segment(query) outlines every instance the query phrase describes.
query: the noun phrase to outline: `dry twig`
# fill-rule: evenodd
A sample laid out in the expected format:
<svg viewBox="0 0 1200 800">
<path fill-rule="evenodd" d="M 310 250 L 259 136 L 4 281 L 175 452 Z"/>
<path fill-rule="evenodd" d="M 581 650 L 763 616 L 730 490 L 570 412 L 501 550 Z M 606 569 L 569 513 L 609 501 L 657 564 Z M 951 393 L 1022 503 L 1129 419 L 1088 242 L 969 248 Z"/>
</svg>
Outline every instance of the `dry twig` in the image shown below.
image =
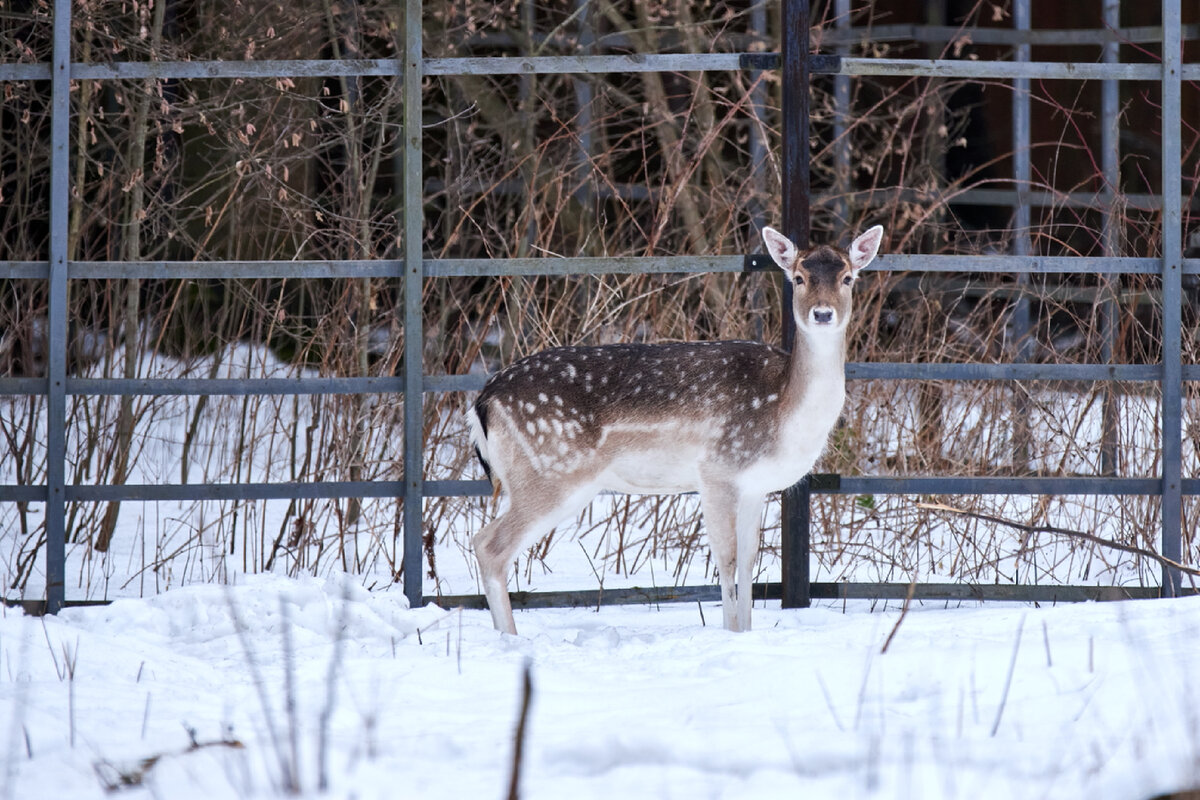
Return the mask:
<svg viewBox="0 0 1200 800">
<path fill-rule="evenodd" d="M 531 665 L 527 660 L 523 668 L 521 702 L 517 724 L 514 733 L 514 746 L 508 796 L 508 800 L 518 800 L 520 794 L 519 785 L 527 727 L 528 716 L 532 695 L 532 686 Z"/>
<path fill-rule="evenodd" d="M 915 503 L 917 507 L 925 510 L 955 514 L 1008 527 L 1030 534 L 1045 533 L 1069 537 L 1150 559 L 1162 565 L 1193 576 L 1200 576 L 1200 570 L 1188 566 L 1149 550 L 1096 536 L 1085 532 L 1047 525 L 1029 525 L 993 515 L 985 514 L 938 503 Z"/>
</svg>

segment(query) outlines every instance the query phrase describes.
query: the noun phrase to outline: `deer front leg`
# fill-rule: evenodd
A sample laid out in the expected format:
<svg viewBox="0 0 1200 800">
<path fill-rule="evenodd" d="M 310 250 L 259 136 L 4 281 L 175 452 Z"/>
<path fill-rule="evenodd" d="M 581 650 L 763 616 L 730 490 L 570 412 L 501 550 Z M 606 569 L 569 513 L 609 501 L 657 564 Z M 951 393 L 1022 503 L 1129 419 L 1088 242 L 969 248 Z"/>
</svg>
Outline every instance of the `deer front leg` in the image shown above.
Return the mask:
<svg viewBox="0 0 1200 800">
<path fill-rule="evenodd" d="M 737 595 L 737 613 L 738 629 L 745 631 L 751 630 L 752 589 L 753 574 L 757 561 L 761 539 L 761 521 L 764 499 L 755 495 L 742 495 L 737 505 L 736 527 Z"/>
<path fill-rule="evenodd" d="M 724 628 L 734 632 L 742 630 L 739 618 L 738 607 L 740 602 L 738 582 L 736 578 L 738 553 L 736 521 L 737 495 L 732 486 L 718 483 L 702 486 L 700 490 L 701 505 L 706 533 L 711 552 L 718 569 L 721 589 Z"/>
</svg>

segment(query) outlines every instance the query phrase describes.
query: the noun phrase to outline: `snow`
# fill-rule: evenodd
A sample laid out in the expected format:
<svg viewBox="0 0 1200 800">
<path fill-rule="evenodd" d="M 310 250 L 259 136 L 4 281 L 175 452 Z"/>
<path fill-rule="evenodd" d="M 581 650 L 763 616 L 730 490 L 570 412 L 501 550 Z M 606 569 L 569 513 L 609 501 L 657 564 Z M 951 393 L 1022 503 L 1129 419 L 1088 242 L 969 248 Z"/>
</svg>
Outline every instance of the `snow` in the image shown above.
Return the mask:
<svg viewBox="0 0 1200 800">
<path fill-rule="evenodd" d="M 518 638 L 497 634 L 485 611 L 410 610 L 398 591 L 365 591 L 357 578 L 256 575 L 229 586 L 184 586 L 156 596 L 65 610 L 56 617 L 30 618 L 10 609 L 0 620 L 0 697 L 7 725 L 0 726 L 7 798 L 101 798 L 122 773 L 137 782 L 123 797 L 280 797 L 293 770 L 302 797 L 503 797 L 507 790 L 523 665 L 530 664 L 533 690 L 521 787 L 524 798 L 707 797 L 1142 798 L 1200 783 L 1200 598 L 1044 607 L 1015 604 L 923 604 L 909 609 L 855 602 L 793 611 L 757 604 L 752 632 L 736 635 L 712 626 L 720 607 L 687 604 L 517 611 Z M 322 759 L 322 713 L 328 710 L 328 747 Z M 319 790 L 323 762 L 329 784 Z"/>
</svg>

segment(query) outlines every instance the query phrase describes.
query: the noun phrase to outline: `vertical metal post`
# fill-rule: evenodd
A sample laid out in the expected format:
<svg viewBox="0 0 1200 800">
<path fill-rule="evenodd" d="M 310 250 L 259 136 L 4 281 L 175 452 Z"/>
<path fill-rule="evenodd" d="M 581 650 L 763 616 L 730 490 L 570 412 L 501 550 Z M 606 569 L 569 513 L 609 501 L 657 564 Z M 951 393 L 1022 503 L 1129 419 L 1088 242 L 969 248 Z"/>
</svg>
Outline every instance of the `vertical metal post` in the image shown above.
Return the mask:
<svg viewBox="0 0 1200 800">
<path fill-rule="evenodd" d="M 593 88 L 589 76 L 573 76 L 573 87 L 576 100 L 577 116 L 575 123 L 578 134 L 578 148 L 576 152 L 576 163 L 582 174 L 586 174 L 591 171 L 593 146 Z M 578 17 L 578 32 L 579 52 L 584 55 L 592 55 L 595 50 L 595 34 L 591 8 L 588 0 L 575 0 Z M 594 202 L 592 188 L 593 183 L 591 179 L 580 183 L 575 195 L 577 201 L 590 217 L 593 212 Z M 531 23 L 528 33 L 532 39 L 533 28 Z"/>
<path fill-rule="evenodd" d="M 810 235 L 809 172 L 809 24 L 810 10 L 808 0 L 784 0 L 781 31 L 782 79 L 782 231 L 800 248 L 807 247 Z M 810 479 L 806 478 L 782 494 L 782 607 L 787 608 L 808 607 L 811 602 L 809 580 L 810 521 L 811 494 Z M 789 281 L 784 281 L 783 344 L 789 350 L 793 345 L 795 333 L 792 315 L 792 289 Z"/>
<path fill-rule="evenodd" d="M 520 76 L 518 92 L 518 111 L 522 138 L 520 144 L 522 157 L 525 161 L 521 170 L 526 183 L 527 190 L 531 196 L 536 192 L 536 174 L 533 157 L 534 117 L 530 110 L 534 99 L 536 79 L 535 75 L 525 74 Z M 533 0 L 525 0 L 522 4 L 522 54 L 528 57 L 536 55 L 537 49 L 534 45 L 535 11 Z M 536 236 L 536 216 L 530 213 L 517 248 L 517 257 L 528 257 Z M 518 297 L 524 297 L 525 293 L 524 288 L 516 293 Z"/>
<path fill-rule="evenodd" d="M 1031 254 L 1031 209 L 1029 205 L 1029 191 L 1031 180 L 1030 141 L 1030 79 L 1013 79 L 1012 129 L 1014 182 L 1016 186 L 1017 205 L 1014 211 L 1014 255 L 1025 256 Z M 1020 273 L 1016 281 L 1020 292 L 1013 313 L 1013 337 L 1016 348 L 1015 361 L 1027 362 L 1032 354 L 1031 305 L 1027 294 L 1030 282 L 1028 273 Z M 1023 474 L 1029 469 L 1031 436 L 1028 424 L 1028 405 L 1023 391 L 1018 386 L 1013 417 L 1013 470 Z M 1014 0 L 1014 27 L 1019 31 L 1029 31 L 1031 27 L 1030 0 Z M 1031 46 L 1025 41 L 1016 46 L 1014 57 L 1015 61 L 1028 62 L 1031 56 Z"/>
<path fill-rule="evenodd" d="M 849 226 L 849 195 L 851 188 L 851 144 L 847 126 L 850 116 L 850 76 L 838 74 L 834 78 L 834 115 L 833 126 L 835 173 L 835 212 L 842 227 Z M 835 0 L 835 28 L 843 37 L 851 31 L 851 17 L 850 0 Z M 838 55 L 847 57 L 850 53 L 849 43 L 839 43 L 836 49 Z"/>
<path fill-rule="evenodd" d="M 404 323 L 405 339 L 404 362 L 404 505 L 403 509 L 404 592 L 412 608 L 421 605 L 423 598 L 423 328 L 422 320 L 423 252 L 422 95 L 421 89 L 423 70 L 421 0 L 406 0 L 405 11 L 403 90 L 404 158 L 403 214 L 404 218 Z"/>
<path fill-rule="evenodd" d="M 1161 512 L 1162 516 L 1162 556 L 1179 562 L 1181 555 L 1182 511 L 1181 482 L 1182 343 L 1181 330 L 1182 293 L 1181 280 L 1182 238 L 1181 213 L 1181 0 L 1162 0 L 1163 31 L 1162 52 L 1162 190 L 1163 204 L 1162 227 L 1162 296 L 1163 300 L 1162 347 L 1162 442 L 1163 464 Z M 1176 596 L 1180 587 L 1180 571 L 1163 567 L 1162 595 Z"/>
<path fill-rule="evenodd" d="M 946 403 L 946 388 L 938 381 L 923 381 L 917 384 L 916 423 L 916 444 L 923 461 L 935 472 L 943 470 L 946 434 L 943 416 Z M 924 110 L 930 112 L 925 122 L 932 129 L 922 136 L 921 159 L 943 183 L 947 174 L 946 153 L 949 138 L 941 133 L 947 113 L 946 102 L 940 87 L 942 79 L 931 76 L 923 81 L 927 98 Z M 937 234 L 946 229 L 948 212 L 944 204 L 935 204 L 919 246 L 927 252 L 937 252 L 942 245 Z M 934 317 L 941 316 L 940 308 L 947 307 L 948 291 L 934 283 L 928 286 L 919 278 L 917 299 Z M 925 24 L 932 26 L 946 26 L 948 0 L 928 0 L 925 4 Z M 938 59 L 944 55 L 942 43 L 931 41 L 925 44 L 925 56 L 930 59 Z"/>
<path fill-rule="evenodd" d="M 768 88 L 762 79 L 762 70 L 752 70 L 747 75 L 753 86 L 750 93 L 748 129 L 748 146 L 752 191 L 747 205 L 750 227 L 748 237 L 751 242 L 767 223 L 764 200 L 767 196 L 767 184 L 769 145 L 763 132 L 766 128 L 764 122 Z M 766 3 L 753 3 L 750 8 L 748 29 L 751 43 L 758 44 L 767 41 L 768 28 Z M 765 309 L 764 294 L 765 282 L 771 279 L 763 275 L 745 276 L 749 282 L 750 302 L 753 309 Z M 754 319 L 754 339 L 761 341 L 765 334 L 765 315 L 756 313 Z"/>
<path fill-rule="evenodd" d="M 762 71 L 754 70 L 747 74 L 753 85 L 749 102 L 750 120 L 748 131 L 748 146 L 753 192 L 748 205 L 752 236 L 768 223 L 765 218 L 765 210 L 761 201 L 766 195 L 766 175 L 768 167 L 768 144 L 762 135 L 764 113 L 767 99 L 766 86 L 761 79 Z M 767 40 L 767 12 L 765 3 L 756 3 L 751 6 L 749 16 L 749 31 L 752 41 L 756 43 Z"/>
<path fill-rule="evenodd" d="M 67 331 L 67 253 L 69 202 L 69 145 L 71 30 L 71 0 L 55 0 L 53 15 L 53 58 L 51 82 L 51 164 L 49 210 L 50 235 L 49 252 L 49 343 L 47 409 L 47 501 L 45 527 L 47 546 L 46 613 L 56 614 L 65 603 L 65 522 L 66 518 L 65 485 L 66 460 L 65 431 L 67 421 L 65 384 Z"/>
<path fill-rule="evenodd" d="M 1101 83 L 1101 160 L 1108 206 L 1104 211 L 1102 226 L 1103 252 L 1106 257 L 1120 256 L 1118 197 L 1120 193 L 1120 155 L 1118 107 L 1119 103 L 1119 81 L 1107 80 Z M 1104 383 L 1102 401 L 1102 423 L 1100 449 L 1100 467 L 1102 475 L 1115 476 L 1118 471 L 1118 399 L 1117 388 L 1112 381 Z M 1116 349 L 1117 318 L 1118 310 L 1115 287 L 1120 281 L 1103 275 L 1099 280 L 1101 353 L 1101 363 L 1112 363 Z M 1120 27 L 1120 0 L 1104 0 L 1103 17 L 1105 26 L 1114 31 Z M 1102 60 L 1106 63 L 1119 63 L 1119 43 L 1113 39 L 1103 45 Z"/>
</svg>

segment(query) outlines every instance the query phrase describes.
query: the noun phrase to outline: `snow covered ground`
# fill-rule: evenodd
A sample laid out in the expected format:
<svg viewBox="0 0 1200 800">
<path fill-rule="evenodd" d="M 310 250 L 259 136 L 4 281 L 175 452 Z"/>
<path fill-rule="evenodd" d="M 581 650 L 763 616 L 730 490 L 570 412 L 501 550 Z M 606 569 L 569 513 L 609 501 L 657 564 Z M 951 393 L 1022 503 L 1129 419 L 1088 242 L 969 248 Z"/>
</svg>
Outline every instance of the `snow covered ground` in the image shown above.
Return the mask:
<svg viewBox="0 0 1200 800">
<path fill-rule="evenodd" d="M 902 619 L 899 606 L 842 605 L 783 611 L 776 605 L 756 606 L 753 633 L 731 634 L 713 626 L 719 607 L 687 605 L 517 612 L 520 638 L 497 635 L 485 611 L 409 610 L 399 591 L 366 592 L 356 578 L 239 577 L 236 587 L 192 586 L 36 620 L 9 609 L 0 620 L 0 692 L 4 798 L 195 798 L 283 796 L 290 780 L 308 798 L 500 798 L 507 790 L 524 663 L 531 667 L 533 688 L 521 788 L 527 798 L 649 797 L 1140 798 L 1200 784 L 1200 598 L 1036 608 L 1022 605 L 914 605 Z M 104 787 L 135 783 L 113 796 Z"/>
</svg>

